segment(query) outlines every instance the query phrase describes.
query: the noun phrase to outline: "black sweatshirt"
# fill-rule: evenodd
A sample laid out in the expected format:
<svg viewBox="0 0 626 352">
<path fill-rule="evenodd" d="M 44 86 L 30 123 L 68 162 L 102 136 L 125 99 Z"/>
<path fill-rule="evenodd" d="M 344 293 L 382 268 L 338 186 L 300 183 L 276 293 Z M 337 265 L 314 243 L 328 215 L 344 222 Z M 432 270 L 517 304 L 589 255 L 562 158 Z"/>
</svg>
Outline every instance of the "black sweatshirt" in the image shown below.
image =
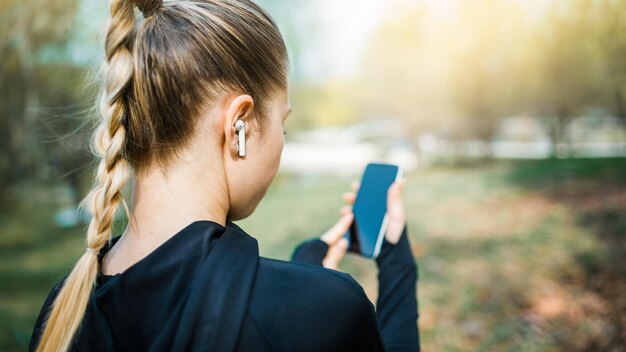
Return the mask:
<svg viewBox="0 0 626 352">
<path fill-rule="evenodd" d="M 298 247 L 291 262 L 259 257 L 257 241 L 229 220 L 225 227 L 212 221 L 202 220 L 191 223 L 144 258 L 120 274 L 110 276 L 99 274 L 83 320 L 70 348 L 75 351 L 419 351 L 415 289 L 417 273 L 405 230 L 398 244 L 392 245 L 385 240 L 377 261 L 379 268 L 379 297 L 376 311 L 359 284 L 348 274 L 320 267 L 321 261 L 327 250 L 326 244 L 318 240 L 308 241 Z M 35 350 L 53 302 L 63 283 L 62 279 L 52 289 L 44 303 L 34 328 L 29 350 Z M 116 237 L 99 253 L 100 260 L 120 237 Z"/>
</svg>

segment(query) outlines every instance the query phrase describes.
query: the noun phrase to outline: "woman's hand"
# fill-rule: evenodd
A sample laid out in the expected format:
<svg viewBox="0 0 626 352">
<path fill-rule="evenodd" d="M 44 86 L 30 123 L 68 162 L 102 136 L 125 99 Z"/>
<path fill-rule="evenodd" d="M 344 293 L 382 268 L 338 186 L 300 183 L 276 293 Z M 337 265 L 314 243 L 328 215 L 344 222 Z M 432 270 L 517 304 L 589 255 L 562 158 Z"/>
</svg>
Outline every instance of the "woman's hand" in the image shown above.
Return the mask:
<svg viewBox="0 0 626 352">
<path fill-rule="evenodd" d="M 350 212 L 344 212 L 341 218 L 336 224 L 320 237 L 321 240 L 325 242 L 329 246 L 328 251 L 322 262 L 324 267 L 336 270 L 341 260 L 344 256 L 348 247 L 348 240 L 342 237 L 348 231 L 353 220 L 353 214 Z"/>
<path fill-rule="evenodd" d="M 322 265 L 327 268 L 336 269 L 346 253 L 348 246 L 348 240 L 343 237 L 350 227 L 354 217 L 352 209 L 359 187 L 359 183 L 355 182 L 352 186 L 353 191 L 344 193 L 343 198 L 347 205 L 340 209 L 341 219 L 319 239 L 328 244 L 329 248 L 323 260 Z M 388 190 L 387 195 L 387 206 L 388 224 L 385 236 L 390 243 L 396 244 L 402 234 L 405 225 L 406 219 L 402 196 L 402 192 L 405 182 L 404 178 L 393 183 Z"/>
<path fill-rule="evenodd" d="M 388 190 L 387 195 L 387 206 L 388 224 L 385 237 L 390 243 L 395 244 L 398 242 L 401 236 L 405 225 L 406 219 L 405 211 L 403 203 L 402 192 L 405 182 L 404 178 L 393 183 Z M 352 214 L 352 206 L 356 198 L 356 194 L 360 186 L 358 182 L 352 184 L 353 191 L 351 192 L 344 193 L 343 198 L 347 205 L 341 208 L 340 213 L 343 215 L 348 214 Z"/>
</svg>

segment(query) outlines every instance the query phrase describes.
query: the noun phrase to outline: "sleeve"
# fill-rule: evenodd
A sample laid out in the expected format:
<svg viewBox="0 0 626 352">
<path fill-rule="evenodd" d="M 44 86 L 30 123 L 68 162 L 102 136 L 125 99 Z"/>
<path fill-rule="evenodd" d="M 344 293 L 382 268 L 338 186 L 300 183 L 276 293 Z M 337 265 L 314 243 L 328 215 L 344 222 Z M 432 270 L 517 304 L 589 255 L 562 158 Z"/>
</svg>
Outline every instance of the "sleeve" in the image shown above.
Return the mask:
<svg viewBox="0 0 626 352">
<path fill-rule="evenodd" d="M 34 326 L 29 345 L 28 351 L 35 351 L 38 345 L 51 309 L 52 309 L 52 305 L 58 294 L 60 290 L 65 279 L 54 285 L 44 302 Z"/>
<path fill-rule="evenodd" d="M 382 334 L 381 327 L 377 318 L 375 308 L 365 293 L 362 287 L 350 275 L 350 279 L 354 282 L 354 286 L 358 288 L 359 296 L 349 296 L 349 302 L 343 302 L 343 304 L 337 305 L 337 312 L 340 312 L 341 307 L 345 307 L 350 310 L 345 321 L 341 324 L 344 328 L 349 327 L 346 330 L 351 337 L 347 339 L 348 344 L 337 349 L 337 351 L 370 351 L 374 352 L 393 351 L 386 348 Z"/>
<path fill-rule="evenodd" d="M 292 255 L 291 261 L 296 262 L 315 264 L 321 266 L 324 258 L 325 257 L 329 247 L 328 244 L 318 238 L 314 238 L 306 241 L 298 245 L 295 249 Z"/>
<path fill-rule="evenodd" d="M 407 233 L 406 224 L 398 243 L 393 244 L 384 239 L 380 255 L 375 259 L 379 270 L 378 278 L 379 282 L 379 293 L 376 308 L 382 336 L 386 351 L 420 351 L 419 336 L 417 323 L 418 315 L 417 307 L 416 286 L 418 276 L 417 267 L 411 250 Z"/>
</svg>

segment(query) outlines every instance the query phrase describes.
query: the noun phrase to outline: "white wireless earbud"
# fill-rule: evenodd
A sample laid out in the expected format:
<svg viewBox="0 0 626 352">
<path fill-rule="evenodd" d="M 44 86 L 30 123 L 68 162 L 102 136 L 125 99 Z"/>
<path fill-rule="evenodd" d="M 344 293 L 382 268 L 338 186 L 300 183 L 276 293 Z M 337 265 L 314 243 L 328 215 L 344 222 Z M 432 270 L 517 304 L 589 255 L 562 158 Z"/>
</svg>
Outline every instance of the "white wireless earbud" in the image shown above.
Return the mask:
<svg viewBox="0 0 626 352">
<path fill-rule="evenodd" d="M 240 120 L 237 120 L 235 124 L 235 128 L 238 133 L 238 152 L 239 156 L 243 156 L 242 157 L 246 155 L 246 151 L 245 130 L 245 124 L 243 120 L 239 119 Z"/>
</svg>

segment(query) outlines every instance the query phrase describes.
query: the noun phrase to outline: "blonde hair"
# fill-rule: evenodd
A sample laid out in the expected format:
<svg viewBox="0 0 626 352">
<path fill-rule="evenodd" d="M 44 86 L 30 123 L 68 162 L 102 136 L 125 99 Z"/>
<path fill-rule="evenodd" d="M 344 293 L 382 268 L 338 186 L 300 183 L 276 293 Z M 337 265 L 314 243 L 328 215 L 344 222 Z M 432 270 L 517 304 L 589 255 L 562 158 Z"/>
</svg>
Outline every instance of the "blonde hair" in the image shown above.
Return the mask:
<svg viewBox="0 0 626 352">
<path fill-rule="evenodd" d="M 187 1 L 135 0 L 110 0 L 111 18 L 105 40 L 104 80 L 98 104 L 102 120 L 94 133 L 92 143 L 94 152 L 100 160 L 95 179 L 95 185 L 82 203 L 93 215 L 85 236 L 87 249 L 66 279 L 54 302 L 38 345 L 37 351 L 66 351 L 71 348 L 72 342 L 84 316 L 99 270 L 98 253 L 111 237 L 116 211 L 121 203 L 129 213 L 121 191 L 133 172 L 138 173 L 154 164 L 164 167 L 188 141 L 193 134 L 195 116 L 221 92 L 236 91 L 251 95 L 255 102 L 256 118 L 261 119 L 267 115 L 265 103 L 277 91 L 287 87 L 288 57 L 282 36 L 270 16 L 252 0 L 191 0 Z M 134 9 L 135 5 L 143 13 L 144 19 L 137 22 Z"/>
</svg>

